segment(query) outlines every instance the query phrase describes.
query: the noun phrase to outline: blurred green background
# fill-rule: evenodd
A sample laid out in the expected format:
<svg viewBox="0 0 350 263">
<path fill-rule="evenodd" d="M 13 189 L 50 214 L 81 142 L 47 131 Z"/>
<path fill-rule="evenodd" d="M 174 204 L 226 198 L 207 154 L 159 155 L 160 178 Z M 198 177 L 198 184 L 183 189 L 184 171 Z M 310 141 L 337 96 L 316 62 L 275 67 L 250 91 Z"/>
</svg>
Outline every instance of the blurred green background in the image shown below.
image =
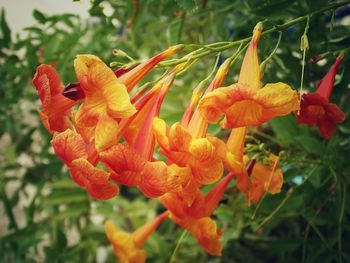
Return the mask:
<svg viewBox="0 0 350 263">
<path fill-rule="evenodd" d="M 337 1 L 257 0 L 109 0 L 82 1 L 89 7 L 88 19 L 70 13 L 50 15 L 40 11 L 40 5 L 25 10 L 35 18 L 35 23 L 29 24 L 16 36 L 7 23 L 6 1 L 2 1 L 0 22 L 0 262 L 116 262 L 111 248 L 103 231 L 103 222 L 108 217 L 121 228 L 131 232 L 162 210 L 157 200 L 146 199 L 135 189 L 122 187 L 122 195 L 107 201 L 94 201 L 72 181 L 62 163 L 54 154 L 49 142 L 51 137 L 40 123 L 37 111 L 41 106 L 31 82 L 36 67 L 41 63 L 49 63 L 56 67 L 65 84 L 76 80 L 73 68 L 75 54 L 90 53 L 99 56 L 107 63 L 115 61 L 127 63 L 125 59 L 112 57 L 112 49 L 119 48 L 137 60 L 143 60 L 177 43 L 198 44 L 237 40 L 250 36 L 254 25 L 262 20 L 266 29 L 321 9 Z M 218 224 L 223 231 L 224 250 L 221 259 L 207 256 L 191 236 L 182 243 L 178 258 L 179 262 L 350 262 L 349 188 L 350 125 L 348 120 L 341 124 L 336 135 L 327 141 L 321 138 L 316 129 L 297 125 L 293 115 L 274 119 L 249 133 L 256 139 L 247 141 L 251 144 L 264 143 L 265 147 L 276 154 L 283 150 L 281 165 L 286 181 L 280 194 L 266 197 L 256 206 L 247 207 L 243 196 L 234 186 L 230 187 L 215 214 Z M 335 59 L 333 52 L 350 46 L 350 5 L 311 17 L 308 35 L 310 47 L 307 53 L 307 61 L 314 56 L 331 51 L 325 58 L 316 64 L 306 64 L 304 86 L 306 90 L 314 91 L 317 81 L 321 79 Z M 281 43 L 276 53 L 267 65 L 263 80 L 267 82 L 284 81 L 296 89 L 300 87 L 301 65 L 300 38 L 304 31 L 305 21 L 283 31 Z M 177 78 L 162 107 L 162 116 L 170 124 L 179 120 L 194 87 L 209 74 L 215 62 L 216 53 L 200 59 L 184 74 Z M 146 244 L 149 262 L 168 262 L 182 230 L 167 219 Z M 345 59 L 337 77 L 331 101 L 339 105 L 348 117 L 350 112 L 350 62 L 350 53 L 345 53 Z M 260 60 L 267 57 L 276 45 L 278 33 L 263 35 L 259 47 Z M 239 72 L 241 58 L 230 69 L 226 84 L 233 83 Z M 234 53 L 235 49 L 228 49 L 220 55 L 220 61 Z M 165 68 L 157 67 L 148 80 L 163 73 Z M 212 126 L 211 131 L 222 138 L 228 134 Z M 182 56 L 194 49 L 188 48 L 177 56 Z"/>
</svg>

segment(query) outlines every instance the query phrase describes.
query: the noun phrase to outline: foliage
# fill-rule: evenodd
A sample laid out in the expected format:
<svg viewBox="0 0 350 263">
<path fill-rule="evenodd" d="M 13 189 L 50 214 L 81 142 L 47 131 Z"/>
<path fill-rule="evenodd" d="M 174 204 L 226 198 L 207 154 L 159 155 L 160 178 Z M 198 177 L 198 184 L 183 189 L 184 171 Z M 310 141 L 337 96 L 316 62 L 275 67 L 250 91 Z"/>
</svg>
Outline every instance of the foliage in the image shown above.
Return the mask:
<svg viewBox="0 0 350 263">
<path fill-rule="evenodd" d="M 0 60 L 3 64 L 0 68 L 0 209 L 1 213 L 0 234 L 0 262 L 94 262 L 107 251 L 106 262 L 114 262 L 113 252 L 104 234 L 102 222 L 109 217 L 123 229 L 132 231 L 154 216 L 161 208 L 157 201 L 144 199 L 135 189 L 123 188 L 120 196 L 109 201 L 95 201 L 71 181 L 67 172 L 53 152 L 49 143 L 50 137 L 39 122 L 37 111 L 39 104 L 35 90 L 30 82 L 39 63 L 54 64 L 65 83 L 74 82 L 72 62 L 76 54 L 85 53 L 96 54 L 106 62 L 128 63 L 127 59 L 113 57 L 111 50 L 118 48 L 137 60 L 152 56 L 172 44 L 187 43 L 185 53 L 212 42 L 240 40 L 249 36 L 257 21 L 263 21 L 266 30 L 322 9 L 331 3 L 327 1 L 292 1 L 276 0 L 262 1 L 201 0 L 129 1 L 115 0 L 111 1 L 93 0 L 90 9 L 91 19 L 87 22 L 72 14 L 50 15 L 34 10 L 33 15 L 37 23 L 24 29 L 24 35 L 13 37 L 6 21 L 6 9 L 1 9 Z M 188 237 L 182 242 L 177 258 L 182 262 L 319 262 L 350 261 L 350 255 L 346 248 L 350 247 L 349 207 L 349 181 L 350 127 L 348 119 L 339 126 L 337 134 L 328 141 L 321 138 L 316 129 L 298 125 L 292 115 L 274 119 L 269 123 L 250 130 L 252 144 L 264 143 L 264 147 L 276 154 L 283 150 L 281 167 L 284 173 L 283 191 L 279 195 L 265 196 L 258 205 L 247 208 L 243 195 L 230 187 L 215 214 L 224 233 L 224 249 L 222 258 L 210 257 L 203 252 L 192 237 Z M 311 17 L 308 33 L 309 49 L 306 54 L 306 61 L 317 55 L 325 53 L 325 58 L 316 64 L 306 63 L 303 89 L 312 91 L 334 61 L 336 52 L 350 46 L 350 27 L 342 22 L 344 17 L 349 17 L 348 7 L 322 12 Z M 284 29 L 278 50 L 267 64 L 264 76 L 264 82 L 284 81 L 296 89 L 300 87 L 301 65 L 300 38 L 304 31 L 306 19 Z M 170 124 L 179 119 L 194 87 L 210 73 L 216 54 L 214 52 L 200 58 L 181 78 L 167 96 L 161 114 Z M 146 244 L 149 262 L 168 262 L 182 231 L 169 221 L 165 222 Z M 345 53 L 344 61 L 331 100 L 340 106 L 348 117 L 350 113 L 349 95 L 350 63 L 349 54 Z M 264 35 L 259 46 L 261 61 L 270 55 L 278 39 L 278 32 Z M 237 78 L 240 63 L 236 62 L 231 68 L 226 84 Z M 232 55 L 235 49 L 226 49 L 220 55 L 220 62 Z M 154 75 L 161 75 L 168 64 L 164 63 L 155 70 Z M 211 131 L 225 138 L 226 133 L 213 127 Z"/>
</svg>

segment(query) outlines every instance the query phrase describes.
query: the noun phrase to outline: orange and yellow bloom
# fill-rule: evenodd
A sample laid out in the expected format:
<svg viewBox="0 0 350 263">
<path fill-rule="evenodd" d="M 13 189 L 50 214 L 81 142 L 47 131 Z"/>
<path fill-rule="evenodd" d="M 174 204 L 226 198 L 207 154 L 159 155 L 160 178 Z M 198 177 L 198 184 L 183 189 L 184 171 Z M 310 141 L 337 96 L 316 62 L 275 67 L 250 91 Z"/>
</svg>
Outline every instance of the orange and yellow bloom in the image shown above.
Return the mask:
<svg viewBox="0 0 350 263">
<path fill-rule="evenodd" d="M 105 231 L 107 236 L 109 240 L 113 246 L 115 255 L 121 263 L 141 263 L 145 262 L 147 256 L 147 252 L 141 249 L 142 247 L 149 237 L 157 228 L 162 221 L 167 218 L 169 212 L 165 212 L 160 215 L 149 222 L 145 224 L 132 233 L 128 233 L 123 231 L 119 229 L 113 224 L 111 220 L 107 220 L 104 225 Z"/>
<path fill-rule="evenodd" d="M 283 184 L 283 175 L 282 171 L 279 167 L 279 159 L 276 155 L 271 154 L 269 158 L 269 164 L 265 164 L 258 162 L 255 163 L 252 169 L 251 173 L 249 177 L 249 181 L 247 189 L 245 192 L 248 203 L 251 201 L 254 203 L 258 203 L 260 199 L 261 199 L 265 192 L 272 194 L 276 194 L 280 192 Z"/>
<path fill-rule="evenodd" d="M 45 127 L 50 133 L 54 133 L 56 131 L 61 132 L 67 129 L 72 127 L 71 123 L 68 116 L 71 114 L 71 109 L 75 102 L 66 98 L 62 94 L 64 88 L 59 76 L 55 69 L 50 65 L 40 65 L 37 70 L 33 79 L 33 84 L 37 91 L 42 104 L 42 109 L 39 113 L 41 120 Z"/>
<path fill-rule="evenodd" d="M 200 101 L 199 108 L 204 117 L 211 123 L 217 123 L 224 114 L 224 118 L 220 123 L 223 128 L 235 128 L 247 126 L 257 126 L 275 117 L 285 115 L 299 109 L 299 103 L 297 93 L 290 88 L 287 84 L 281 82 L 266 84 L 262 89 L 260 83 L 260 72 L 257 51 L 257 47 L 262 31 L 262 26 L 260 22 L 255 28 L 252 39 L 244 57 L 239 77 L 238 83 L 225 87 L 219 88 L 205 95 Z"/>
<path fill-rule="evenodd" d="M 199 189 L 193 189 L 196 195 L 194 201 L 191 205 L 188 205 L 181 195 L 169 193 L 161 197 L 160 200 L 165 207 L 169 210 L 169 218 L 190 232 L 198 241 L 205 251 L 211 255 L 217 256 L 221 256 L 222 245 L 220 238 L 223 233 L 218 229 L 215 221 L 210 217 L 218 205 L 228 185 L 233 178 L 233 174 L 229 174 L 222 179 L 205 197 Z"/>
<path fill-rule="evenodd" d="M 119 194 L 119 185 L 138 188 L 147 198 L 157 198 L 167 211 L 132 233 L 119 230 L 109 219 L 105 222 L 105 231 L 110 242 L 112 243 L 116 257 L 123 263 L 145 263 L 147 252 L 141 248 L 151 234 L 166 217 L 191 233 L 209 255 L 220 256 L 223 248 L 220 239 L 223 234 L 212 216 L 232 179 L 236 177 L 236 186 L 245 196 L 249 204 L 259 202 L 265 193 L 275 194 L 282 191 L 283 173 L 279 167 L 279 158 L 271 154 L 261 163 L 254 158 L 246 163 L 245 142 L 249 126 L 257 126 L 277 116 L 282 116 L 299 109 L 298 94 L 283 82 L 267 84 L 262 88 L 257 48 L 263 30 L 260 23 L 254 28 L 253 36 L 244 57 L 237 83 L 227 87 L 221 87 L 236 54 L 224 62 L 205 91 L 209 77 L 202 81 L 193 91 L 189 104 L 180 121 L 168 126 L 166 121 L 160 118 L 161 106 L 178 73 L 184 71 L 193 59 L 189 57 L 187 62 L 179 64 L 161 77 L 153 86 L 152 81 L 132 93 L 130 92 L 159 62 L 183 49 L 183 45 L 173 46 L 143 63 L 127 70 L 114 71 L 95 55 L 78 55 L 74 62 L 78 82 L 67 85 L 65 90 L 55 69 L 48 65 L 39 66 L 33 81 L 42 103 L 42 111 L 39 112 L 44 124 L 53 136 L 51 143 L 56 154 L 67 165 L 72 179 L 95 199 L 108 200 Z M 320 84 L 316 94 L 303 96 L 299 121 L 307 124 L 316 123 L 324 136 L 323 130 L 327 130 L 327 136 L 332 132 L 329 116 L 333 116 L 335 122 L 343 118 L 339 112 L 335 115 L 330 115 L 319 125 L 322 111 L 336 112 L 328 102 L 338 62 Z M 208 134 L 209 124 L 221 121 L 221 127 L 232 129 L 226 143 L 221 138 Z M 323 101 L 318 106 L 308 104 L 310 97 Z M 208 194 L 202 192 L 203 185 L 213 185 Z"/>
<path fill-rule="evenodd" d="M 82 137 L 78 134 L 69 129 L 60 133 L 55 133 L 51 142 L 56 153 L 64 162 L 68 166 L 72 179 L 81 187 L 86 189 L 93 198 L 101 200 L 106 200 L 111 198 L 118 194 L 119 190 L 118 186 L 109 181 L 110 174 L 101 169 L 95 167 L 94 162 L 96 159 L 95 154 L 89 154 L 89 150 L 86 146 Z"/>
</svg>

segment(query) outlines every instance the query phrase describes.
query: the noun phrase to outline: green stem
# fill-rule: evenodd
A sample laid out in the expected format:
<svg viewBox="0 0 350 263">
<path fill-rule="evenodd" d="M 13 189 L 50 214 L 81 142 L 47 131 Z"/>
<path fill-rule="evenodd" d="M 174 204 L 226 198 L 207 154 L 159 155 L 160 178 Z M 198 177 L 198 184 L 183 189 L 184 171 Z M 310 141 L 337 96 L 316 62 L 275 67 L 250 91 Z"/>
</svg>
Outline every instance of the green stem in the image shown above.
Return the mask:
<svg viewBox="0 0 350 263">
<path fill-rule="evenodd" d="M 269 222 L 280 209 L 281 209 L 291 196 L 294 190 L 294 188 L 289 188 L 285 197 L 280 204 L 276 207 L 274 211 L 263 220 L 262 223 L 260 223 L 256 229 L 257 230 L 261 229 L 265 224 Z"/>
<path fill-rule="evenodd" d="M 304 233 L 304 237 L 302 251 L 302 263 L 304 263 L 306 259 L 307 253 L 306 255 L 307 250 L 306 252 L 307 247 L 307 243 L 310 230 L 310 224 L 308 224 L 306 229 Z"/>
<path fill-rule="evenodd" d="M 345 5 L 350 4 L 350 0 L 349 0 L 338 3 L 335 3 L 305 15 L 289 21 L 281 25 L 277 25 L 261 33 L 264 35 L 283 31 L 288 28 L 294 25 L 302 22 L 318 14 L 323 13 L 330 10 L 336 9 L 340 7 Z M 241 44 L 248 43 L 251 39 L 251 37 L 248 37 L 237 41 L 229 42 L 218 42 L 206 45 L 190 53 L 192 58 L 200 58 L 208 55 L 214 52 L 220 52 Z M 163 61 L 158 65 L 164 67 L 169 67 L 185 62 L 188 58 L 189 54 L 179 59 L 174 59 Z M 193 47 L 193 45 L 188 45 L 188 47 Z"/>
<path fill-rule="evenodd" d="M 174 263 L 178 262 L 177 255 L 178 254 L 182 243 L 185 239 L 188 233 L 186 230 L 183 230 L 183 231 L 178 241 L 176 246 L 170 259 L 169 263 Z"/>
<path fill-rule="evenodd" d="M 277 50 L 281 41 L 282 37 L 282 31 L 279 32 L 279 37 L 275 47 L 268 57 L 261 63 L 260 67 L 260 71 L 262 71 L 263 72 L 266 65 L 269 60 L 273 57 Z"/>
<path fill-rule="evenodd" d="M 9 229 L 14 228 L 16 230 L 18 230 L 18 226 L 14 215 L 12 209 L 12 205 L 5 192 L 6 191 L 3 191 L 2 196 L 3 201 L 6 213 L 8 217 L 9 221 Z"/>
<path fill-rule="evenodd" d="M 344 215 L 346 200 L 346 187 L 343 183 L 342 187 L 341 196 L 341 206 L 338 223 L 338 262 L 342 263 L 342 223 Z"/>
</svg>

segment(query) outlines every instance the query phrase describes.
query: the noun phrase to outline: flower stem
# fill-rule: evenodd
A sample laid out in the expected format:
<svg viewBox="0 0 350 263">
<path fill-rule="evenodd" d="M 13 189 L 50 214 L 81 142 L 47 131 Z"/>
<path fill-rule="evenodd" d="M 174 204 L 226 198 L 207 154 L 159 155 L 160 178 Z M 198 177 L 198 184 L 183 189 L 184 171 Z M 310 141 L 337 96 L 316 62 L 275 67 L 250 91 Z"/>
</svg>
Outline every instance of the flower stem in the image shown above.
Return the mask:
<svg viewBox="0 0 350 263">
<path fill-rule="evenodd" d="M 247 43 L 251 40 L 251 36 L 243 39 L 235 41 L 230 42 L 226 41 L 222 42 L 218 42 L 206 45 L 200 46 L 200 48 L 190 53 L 179 59 L 174 59 L 162 61 L 158 65 L 162 67 L 170 67 L 182 63 L 186 61 L 190 58 L 200 58 L 208 55 L 215 52 L 220 52 L 228 49 L 235 46 Z M 350 0 L 345 1 L 331 4 L 325 7 L 315 11 L 303 16 L 296 18 L 285 23 L 281 25 L 276 25 L 265 31 L 261 34 L 264 35 L 283 31 L 288 28 L 294 25 L 302 22 L 318 14 L 344 6 L 350 4 Z M 198 45 L 189 44 L 191 45 L 185 45 L 188 49 Z"/>
<path fill-rule="evenodd" d="M 178 241 L 176 246 L 170 259 L 169 263 L 174 263 L 178 262 L 177 255 L 178 254 L 182 243 L 185 239 L 187 237 L 188 231 L 184 230 L 183 231 Z"/>
</svg>

